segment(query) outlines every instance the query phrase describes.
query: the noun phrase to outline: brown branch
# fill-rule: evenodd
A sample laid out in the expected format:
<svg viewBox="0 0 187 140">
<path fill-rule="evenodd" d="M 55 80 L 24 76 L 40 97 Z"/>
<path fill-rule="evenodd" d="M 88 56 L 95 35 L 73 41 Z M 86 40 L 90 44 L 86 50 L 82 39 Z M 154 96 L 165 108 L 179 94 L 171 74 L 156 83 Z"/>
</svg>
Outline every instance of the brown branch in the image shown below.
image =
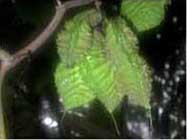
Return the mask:
<svg viewBox="0 0 187 140">
<path fill-rule="evenodd" d="M 3 113 L 4 115 L 2 100 L 2 85 L 4 81 L 4 79 L 8 71 L 12 69 L 22 62 L 29 54 L 33 54 L 44 45 L 44 44 L 51 36 L 54 33 L 61 21 L 64 16 L 65 12 L 70 9 L 73 8 L 89 4 L 95 1 L 96 0 L 74 0 L 68 1 L 63 4 L 61 4 L 59 0 L 55 0 L 57 1 L 56 11 L 55 14 L 52 19 L 44 30 L 30 43 L 14 54 L 12 55 L 9 54 L 0 48 L 0 121 L 2 126 L 2 130 L 0 130 L 0 137 L 5 138 L 6 138 L 4 130 L 5 130 L 4 122 L 4 118 Z"/>
<path fill-rule="evenodd" d="M 57 0 L 57 3 L 56 10 L 55 14 L 52 19 L 47 26 L 32 42 L 27 45 L 22 49 L 16 52 L 11 58 L 9 65 L 9 67 L 6 67 L 6 71 L 7 71 L 15 67 L 16 66 L 25 59 L 28 55 L 29 54 L 33 54 L 40 48 L 44 45 L 44 44 L 51 36 L 55 31 L 61 22 L 62 18 L 63 18 L 65 13 L 70 9 L 77 7 L 86 5 L 90 4 L 96 0 L 74 0 L 68 1 L 63 4 L 62 4 Z"/>
</svg>

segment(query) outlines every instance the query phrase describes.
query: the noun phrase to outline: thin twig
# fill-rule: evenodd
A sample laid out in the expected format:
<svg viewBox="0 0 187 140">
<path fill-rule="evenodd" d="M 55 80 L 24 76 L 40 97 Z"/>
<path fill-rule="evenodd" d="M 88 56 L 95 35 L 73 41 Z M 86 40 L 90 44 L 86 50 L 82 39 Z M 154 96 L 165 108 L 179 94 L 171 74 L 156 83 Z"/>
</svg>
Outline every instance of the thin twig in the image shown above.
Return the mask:
<svg viewBox="0 0 187 140">
<path fill-rule="evenodd" d="M 11 65 L 10 64 L 7 70 L 9 70 L 15 67 L 16 66 L 28 56 L 28 54 L 33 54 L 44 45 L 44 44 L 51 36 L 55 31 L 61 22 L 62 18 L 63 18 L 65 13 L 70 9 L 77 7 L 86 5 L 90 4 L 96 0 L 70 0 L 72 1 L 68 1 L 63 4 L 61 4 L 58 0 L 57 2 L 56 11 L 54 16 L 47 26 L 32 42 L 27 45 L 22 49 L 18 51 L 12 56 Z"/>
<path fill-rule="evenodd" d="M 52 19 L 44 30 L 30 43 L 14 54 L 12 55 L 10 55 L 0 48 L 0 120 L 2 127 L 1 125 L 2 130 L 0 130 L 0 137 L 3 138 L 7 138 L 6 133 L 5 135 L 4 117 L 4 113 L 2 101 L 2 85 L 4 82 L 5 77 L 8 71 L 12 69 L 22 62 L 29 54 L 33 54 L 44 45 L 44 44 L 50 37 L 55 31 L 60 23 L 66 12 L 68 10 L 72 8 L 78 7 L 80 6 L 87 5 L 95 1 L 96 0 L 74 0 L 68 1 L 63 4 L 60 3 L 60 0 L 57 0 L 56 12 Z"/>
</svg>

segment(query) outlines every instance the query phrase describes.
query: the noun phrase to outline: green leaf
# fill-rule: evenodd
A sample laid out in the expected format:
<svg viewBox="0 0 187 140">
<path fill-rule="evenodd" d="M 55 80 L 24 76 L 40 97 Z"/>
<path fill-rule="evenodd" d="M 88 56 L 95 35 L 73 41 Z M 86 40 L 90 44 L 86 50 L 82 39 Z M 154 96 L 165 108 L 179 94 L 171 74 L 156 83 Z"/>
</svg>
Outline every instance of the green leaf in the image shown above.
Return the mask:
<svg viewBox="0 0 187 140">
<path fill-rule="evenodd" d="M 82 78 L 81 74 L 81 70 L 80 66 L 76 66 L 72 68 L 66 68 L 63 63 L 60 63 L 57 68 L 55 73 L 55 82 L 60 96 L 63 100 L 64 105 L 66 110 L 77 108 L 87 104 L 95 98 L 93 91 L 88 88 L 86 83 L 85 82 Z"/>
<path fill-rule="evenodd" d="M 119 95 L 117 90 L 116 87 L 115 76 L 114 72 L 115 72 L 110 64 L 110 62 L 106 57 L 108 52 L 104 49 L 106 49 L 104 37 L 100 32 L 94 30 L 93 35 L 92 45 L 89 49 L 87 53 L 87 56 L 85 60 L 85 64 L 82 72 L 83 78 L 86 82 L 88 86 L 93 92 L 96 97 L 105 107 L 110 113 L 112 113 L 120 103 L 121 99 L 122 99 L 122 95 Z"/>
<path fill-rule="evenodd" d="M 143 107 L 147 109 L 150 108 L 150 102 L 149 104 L 150 99 L 151 87 L 151 75 L 150 70 L 147 64 L 140 54 L 139 55 L 138 44 L 137 39 L 135 35 L 128 27 L 123 19 L 118 18 L 114 21 L 107 24 L 106 33 L 106 45 L 108 49 L 109 58 L 111 65 L 115 71 L 115 79 L 117 87 L 118 92 L 117 94 L 122 94 L 124 98 L 124 95 L 128 96 L 129 100 L 129 103 L 135 105 Z"/>
<path fill-rule="evenodd" d="M 93 10 L 89 10 L 78 14 L 69 21 L 66 22 L 65 26 L 65 30 L 64 30 L 58 34 L 57 43 L 58 49 L 58 53 L 60 57 L 60 61 L 58 65 L 57 66 L 55 73 L 55 82 L 57 89 L 58 92 L 63 101 L 66 110 L 77 108 L 87 104 L 92 101 L 95 97 L 94 93 L 93 92 L 88 85 L 87 81 L 85 81 L 83 76 L 82 75 L 87 66 L 86 62 L 84 60 L 88 57 L 87 54 L 87 50 L 91 45 L 92 36 L 91 35 L 91 27 L 89 26 L 89 22 L 91 18 L 89 18 L 91 14 L 92 16 L 92 21 L 93 19 L 93 15 L 95 15 L 97 11 Z"/>
<path fill-rule="evenodd" d="M 146 31 L 159 25 L 164 18 L 167 0 L 123 0 L 122 2 L 120 11 L 123 17 L 125 17 L 131 22 L 138 32 Z"/>
<path fill-rule="evenodd" d="M 66 109 L 74 109 L 85 105 L 96 99 L 100 101 L 111 114 L 119 106 L 125 95 L 129 97 L 131 104 L 140 106 L 146 108 L 150 108 L 149 100 L 149 96 L 151 92 L 151 83 L 150 72 L 146 62 L 144 60 L 139 54 L 137 37 L 126 24 L 124 20 L 120 18 L 116 18 L 115 21 L 104 19 L 104 24 L 103 32 L 93 29 L 89 25 L 90 20 L 86 20 L 88 15 L 85 14 L 83 19 L 80 15 L 75 17 L 66 24 L 64 29 L 58 36 L 57 43 L 60 60 L 55 72 L 55 83 L 59 94 L 62 98 Z"/>
</svg>

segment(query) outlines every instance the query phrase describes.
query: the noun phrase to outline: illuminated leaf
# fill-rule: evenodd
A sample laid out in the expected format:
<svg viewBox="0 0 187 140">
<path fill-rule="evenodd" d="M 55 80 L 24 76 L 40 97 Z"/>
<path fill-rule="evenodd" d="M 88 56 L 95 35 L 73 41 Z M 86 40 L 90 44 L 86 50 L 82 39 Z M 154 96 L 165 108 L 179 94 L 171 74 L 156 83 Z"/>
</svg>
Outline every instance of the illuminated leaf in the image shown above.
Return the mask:
<svg viewBox="0 0 187 140">
<path fill-rule="evenodd" d="M 123 16 L 127 18 L 134 26 L 138 32 L 146 31 L 159 25 L 164 18 L 167 0 L 123 0 L 122 3 L 120 11 L 122 15 Z"/>
</svg>

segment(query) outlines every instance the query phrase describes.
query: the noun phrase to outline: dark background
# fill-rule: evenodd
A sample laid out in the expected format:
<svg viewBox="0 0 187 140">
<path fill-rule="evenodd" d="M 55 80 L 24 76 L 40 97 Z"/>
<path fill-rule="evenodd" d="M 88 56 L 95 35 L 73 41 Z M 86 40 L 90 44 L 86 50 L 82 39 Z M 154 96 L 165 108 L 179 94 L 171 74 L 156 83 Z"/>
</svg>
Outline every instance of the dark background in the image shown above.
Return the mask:
<svg viewBox="0 0 187 140">
<path fill-rule="evenodd" d="M 185 74 L 179 75 L 180 81 L 175 83 L 176 73 L 179 69 L 185 71 L 186 64 L 186 13 L 186 0 L 172 0 L 172 4 L 168 6 L 165 20 L 160 27 L 139 36 L 141 46 L 141 50 L 147 58 L 147 59 L 154 70 L 153 83 L 154 92 L 153 90 L 152 102 L 154 103 L 152 113 L 153 117 L 154 133 L 154 138 L 186 138 L 186 126 L 182 125 L 185 120 L 186 122 L 186 83 Z M 29 90 L 33 85 L 26 80 L 22 82 L 22 75 L 25 79 L 29 78 L 28 73 L 29 71 L 31 76 L 36 75 L 36 71 L 34 73 L 32 68 L 37 68 L 37 72 L 41 72 L 44 70 L 39 66 L 42 65 L 48 67 L 46 55 L 48 51 L 53 51 L 48 47 L 40 56 L 32 61 L 25 62 L 24 72 L 19 72 L 18 77 L 11 84 L 16 91 L 13 110 L 12 122 L 11 127 L 13 132 L 12 137 L 15 138 L 40 138 L 61 137 L 59 129 L 52 132 L 49 130 L 40 126 L 39 120 L 37 119 L 41 112 L 45 112 L 40 107 L 43 101 L 47 100 L 52 103 L 56 101 L 52 101 L 45 97 L 39 98 L 28 95 L 30 91 L 23 90 L 23 85 L 26 85 Z M 27 40 L 33 31 L 37 29 L 36 25 L 32 24 L 33 23 L 23 21 L 19 16 L 16 9 L 16 5 L 9 0 L 0 0 L 0 46 L 12 53 L 19 49 L 22 43 Z M 103 1 L 105 9 L 109 11 L 114 5 L 119 6 L 120 0 L 112 1 L 106 1 Z M 165 98 L 163 92 L 168 90 L 169 87 L 172 90 L 167 92 L 170 99 L 167 103 L 163 103 Z M 163 113 L 159 114 L 160 107 L 163 109 Z M 170 65 L 169 70 L 165 66 L 166 63 Z M 114 13 L 109 13 L 110 17 L 118 13 Z M 33 0 L 33 4 L 37 4 L 37 0 Z M 164 78 L 165 84 L 161 82 Z M 169 72 L 169 77 L 165 74 Z M 48 113 L 52 112 L 49 108 Z M 53 112 L 58 112 L 58 109 L 57 109 Z M 23 104 L 19 102 L 23 100 Z M 58 117 L 58 113 L 54 114 Z M 184 65 L 181 61 L 185 62 Z M 33 124 L 31 125 L 25 125 L 27 124 Z M 32 69 L 31 71 L 27 69 Z M 24 120 L 20 118 L 25 118 Z"/>
</svg>

